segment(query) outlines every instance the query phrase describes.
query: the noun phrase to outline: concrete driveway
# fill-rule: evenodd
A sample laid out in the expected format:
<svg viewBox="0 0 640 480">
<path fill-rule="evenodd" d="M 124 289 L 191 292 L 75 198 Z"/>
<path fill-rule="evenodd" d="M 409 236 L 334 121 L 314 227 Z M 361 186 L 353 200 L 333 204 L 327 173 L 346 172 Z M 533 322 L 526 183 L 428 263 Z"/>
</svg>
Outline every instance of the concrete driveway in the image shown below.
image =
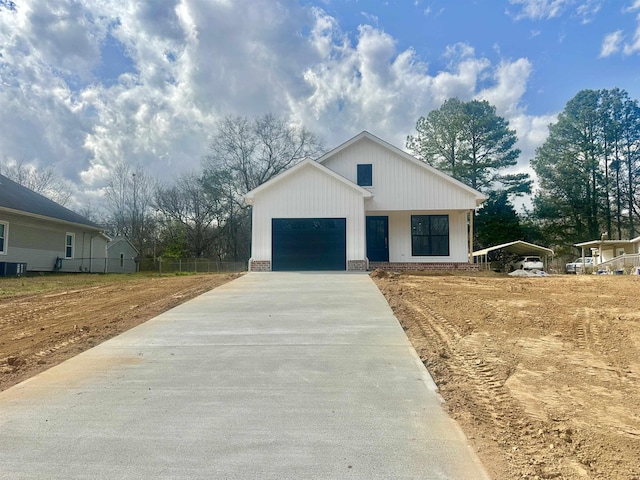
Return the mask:
<svg viewBox="0 0 640 480">
<path fill-rule="evenodd" d="M 23 479 L 311 479 L 488 479 L 458 427 L 444 414 L 433 383 L 375 284 L 365 274 L 307 273 L 252 273 L 203 295 L 0 394 L 0 478 Z"/>
</svg>

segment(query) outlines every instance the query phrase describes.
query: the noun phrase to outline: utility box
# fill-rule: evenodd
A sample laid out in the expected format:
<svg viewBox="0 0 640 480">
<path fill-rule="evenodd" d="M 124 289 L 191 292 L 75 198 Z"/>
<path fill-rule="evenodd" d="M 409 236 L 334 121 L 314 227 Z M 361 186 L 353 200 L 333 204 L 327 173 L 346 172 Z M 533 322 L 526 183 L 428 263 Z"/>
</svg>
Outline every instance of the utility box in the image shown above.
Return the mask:
<svg viewBox="0 0 640 480">
<path fill-rule="evenodd" d="M 15 262 L 0 262 L 0 277 L 18 277 L 26 275 L 27 269 L 27 263 Z"/>
</svg>

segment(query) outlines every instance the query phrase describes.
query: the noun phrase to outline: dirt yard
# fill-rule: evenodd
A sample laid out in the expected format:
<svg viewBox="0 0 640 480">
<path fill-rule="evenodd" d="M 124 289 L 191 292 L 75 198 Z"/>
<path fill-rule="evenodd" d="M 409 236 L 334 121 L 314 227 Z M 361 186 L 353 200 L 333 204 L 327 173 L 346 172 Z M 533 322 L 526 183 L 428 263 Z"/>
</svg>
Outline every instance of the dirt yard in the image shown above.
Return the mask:
<svg viewBox="0 0 640 480">
<path fill-rule="evenodd" d="M 372 275 L 388 300 L 446 400 L 445 407 L 466 432 L 494 480 L 527 479 L 611 479 L 640 480 L 640 277 L 623 276 L 553 276 L 538 278 L 512 278 L 504 276 L 462 275 L 421 276 L 405 274 L 391 275 L 376 272 Z M 0 280 L 0 391 L 7 388 L 160 313 L 238 276 L 238 274 L 151 277 L 79 275 Z"/>
<path fill-rule="evenodd" d="M 139 324 L 175 306 L 231 280 L 240 274 L 178 276 L 94 275 L 53 275 L 38 277 L 0 279 L 0 391 L 5 389 Z"/>
<path fill-rule="evenodd" d="M 636 276 L 551 276 L 539 278 L 513 278 L 505 276 L 459 275 L 428 276 L 398 275 L 374 272 L 373 276 L 398 317 L 421 358 L 436 382 L 450 415 L 458 421 L 494 479 L 640 479 L 640 278 Z"/>
</svg>

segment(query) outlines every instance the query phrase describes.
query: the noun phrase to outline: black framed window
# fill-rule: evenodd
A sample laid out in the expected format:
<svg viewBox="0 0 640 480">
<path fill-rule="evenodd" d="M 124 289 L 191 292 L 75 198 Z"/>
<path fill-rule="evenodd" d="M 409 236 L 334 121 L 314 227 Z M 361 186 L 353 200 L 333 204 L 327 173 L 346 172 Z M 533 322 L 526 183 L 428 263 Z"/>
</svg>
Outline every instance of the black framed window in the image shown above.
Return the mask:
<svg viewBox="0 0 640 480">
<path fill-rule="evenodd" d="M 411 222 L 412 246 L 412 256 L 449 256 L 449 219 L 448 215 L 411 215 Z"/>
<path fill-rule="evenodd" d="M 357 164 L 357 185 L 365 187 L 372 186 L 372 164 Z"/>
</svg>

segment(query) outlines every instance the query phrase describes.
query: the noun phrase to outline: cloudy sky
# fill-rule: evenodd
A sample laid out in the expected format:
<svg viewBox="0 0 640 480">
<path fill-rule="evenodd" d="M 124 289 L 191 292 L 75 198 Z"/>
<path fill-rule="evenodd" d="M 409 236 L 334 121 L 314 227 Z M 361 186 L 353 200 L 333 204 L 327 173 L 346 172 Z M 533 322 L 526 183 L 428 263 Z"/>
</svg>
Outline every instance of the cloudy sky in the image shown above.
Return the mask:
<svg viewBox="0 0 640 480">
<path fill-rule="evenodd" d="M 406 136 L 413 133 L 416 120 L 450 97 L 487 99 L 516 128 L 522 153 L 519 168 L 526 169 L 536 147 L 546 139 L 547 126 L 580 89 L 619 87 L 640 98 L 640 0 L 148 0 L 0 0 L 0 161 L 23 160 L 39 167 L 53 165 L 82 192 L 98 192 L 113 165 L 121 158 L 165 181 L 190 168 L 198 168 L 215 120 L 229 114 L 253 116 L 271 112 L 302 124 L 319 135 L 330 148 L 366 129 L 402 149 Z"/>
</svg>

